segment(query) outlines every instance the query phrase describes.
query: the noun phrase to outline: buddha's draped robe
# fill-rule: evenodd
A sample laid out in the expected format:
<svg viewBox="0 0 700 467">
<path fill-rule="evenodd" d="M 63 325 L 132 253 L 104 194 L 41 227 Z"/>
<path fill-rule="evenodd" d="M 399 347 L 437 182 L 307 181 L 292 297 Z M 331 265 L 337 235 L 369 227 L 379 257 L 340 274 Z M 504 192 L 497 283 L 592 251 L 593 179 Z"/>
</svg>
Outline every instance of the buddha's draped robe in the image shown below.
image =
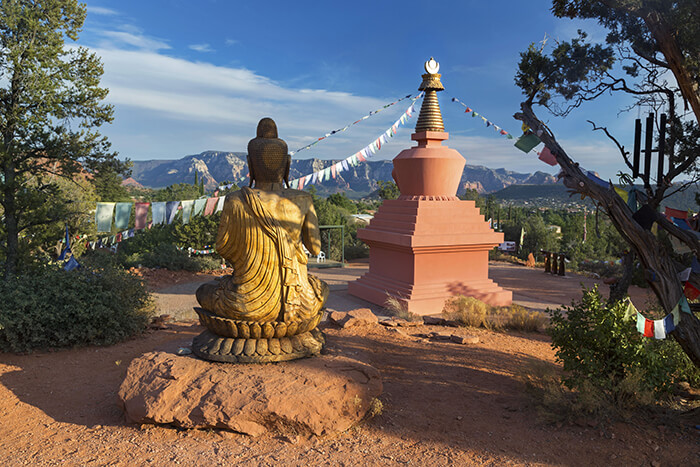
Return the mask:
<svg viewBox="0 0 700 467">
<path fill-rule="evenodd" d="M 238 320 L 264 322 L 279 321 L 287 322 L 310 319 L 319 313 L 324 301 L 321 281 L 307 273 L 307 258 L 298 239 L 294 240 L 282 224 L 272 213 L 254 190 L 246 187 L 227 196 L 222 214 L 216 245 L 218 253 L 233 265 L 233 274 L 221 280 L 218 287 L 199 301 L 202 307 L 219 316 Z M 291 201 L 283 199 L 279 202 L 288 202 L 291 208 L 295 207 Z"/>
</svg>

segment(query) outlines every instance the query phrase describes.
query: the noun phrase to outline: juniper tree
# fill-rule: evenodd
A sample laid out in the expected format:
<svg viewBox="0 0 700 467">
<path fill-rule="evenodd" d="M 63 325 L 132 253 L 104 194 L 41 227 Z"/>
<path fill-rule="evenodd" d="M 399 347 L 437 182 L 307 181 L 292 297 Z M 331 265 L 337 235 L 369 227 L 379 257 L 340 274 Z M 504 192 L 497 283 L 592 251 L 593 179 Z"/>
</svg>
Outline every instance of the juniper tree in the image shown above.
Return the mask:
<svg viewBox="0 0 700 467">
<path fill-rule="evenodd" d="M 668 114 L 669 131 L 664 142 L 671 161 L 659 181 L 648 174 L 641 178 L 645 200 L 660 228 L 688 246 L 695 256 L 700 257 L 700 242 L 694 234 L 681 229 L 656 212 L 663 200 L 671 194 L 699 180 L 698 161 L 700 152 L 700 0 L 667 1 L 663 0 L 553 0 L 552 12 L 559 17 L 595 19 L 608 30 L 606 44 L 591 44 L 584 32 L 570 41 L 556 42 L 546 54 L 544 45 L 533 44 L 522 54 L 515 81 L 527 97 L 515 117 L 529 126 L 551 150 L 560 166 L 564 183 L 571 191 L 590 197 L 598 203 L 633 250 L 646 270 L 653 273 L 649 284 L 665 310 L 671 312 L 683 295 L 683 286 L 677 273 L 688 265 L 678 263 L 660 240 L 634 220 L 632 210 L 614 190 L 592 182 L 558 142 L 552 130 L 537 116 L 533 107 L 538 104 L 559 117 L 587 102 L 613 92 L 622 92 L 633 96 L 636 104 L 646 105 Z M 681 313 L 681 322 L 672 335 L 696 365 L 700 367 L 700 322 L 693 313 Z M 615 145 L 630 173 L 619 173 L 620 179 L 629 183 L 633 166 L 629 150 L 605 128 L 593 122 L 593 129 L 604 131 Z M 690 282 L 700 288 L 700 274 L 691 274 Z M 674 183 L 674 179 L 682 176 L 686 181 Z"/>
<path fill-rule="evenodd" d="M 2 0 L 0 4 L 0 173 L 0 203 L 2 207 L 2 225 L 5 280 L 15 275 L 19 264 L 19 242 L 29 235 L 33 227 L 61 220 L 73 212 L 64 210 L 47 217 L 38 214 L 46 212 L 38 208 L 48 202 L 47 193 L 52 193 L 57 176 L 70 179 L 80 172 L 94 173 L 102 168 L 108 168 L 119 173 L 126 171 L 126 164 L 117 159 L 106 138 L 95 129 L 112 120 L 113 108 L 102 102 L 109 91 L 99 86 L 103 68 L 99 58 L 85 48 L 74 45 L 86 17 L 86 7 L 74 0 Z"/>
</svg>

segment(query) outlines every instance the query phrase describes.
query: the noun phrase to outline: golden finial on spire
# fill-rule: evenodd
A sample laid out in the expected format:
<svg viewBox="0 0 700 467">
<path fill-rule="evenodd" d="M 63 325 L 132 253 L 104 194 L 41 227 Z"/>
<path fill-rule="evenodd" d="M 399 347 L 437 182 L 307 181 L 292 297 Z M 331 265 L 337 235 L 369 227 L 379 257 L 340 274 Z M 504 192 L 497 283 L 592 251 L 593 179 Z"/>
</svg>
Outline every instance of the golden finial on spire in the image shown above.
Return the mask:
<svg viewBox="0 0 700 467">
<path fill-rule="evenodd" d="M 425 94 L 418 119 L 415 129 L 416 133 L 426 131 L 433 131 L 444 132 L 444 125 L 436 92 L 445 90 L 440 80 L 441 75 L 437 73 L 439 70 L 439 64 L 432 56 L 430 60 L 426 61 L 424 67 L 427 73 L 422 75 L 423 80 L 418 90 L 424 91 Z"/>
</svg>

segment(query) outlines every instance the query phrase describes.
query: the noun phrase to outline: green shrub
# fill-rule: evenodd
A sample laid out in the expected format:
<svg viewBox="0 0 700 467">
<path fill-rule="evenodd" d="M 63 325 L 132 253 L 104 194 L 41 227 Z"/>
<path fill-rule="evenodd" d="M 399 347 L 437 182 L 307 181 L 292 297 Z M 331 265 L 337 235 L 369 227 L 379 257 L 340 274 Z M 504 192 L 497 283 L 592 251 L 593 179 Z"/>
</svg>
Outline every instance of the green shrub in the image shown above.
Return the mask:
<svg viewBox="0 0 700 467">
<path fill-rule="evenodd" d="M 645 338 L 638 333 L 634 319 L 625 316 L 627 306 L 626 301 L 608 305 L 595 287 L 584 291 L 582 301 L 560 309 L 552 310 L 549 330 L 557 360 L 563 364 L 564 373 L 563 382 L 568 388 L 578 390 L 585 389 L 587 393 L 598 392 L 615 404 L 631 405 L 634 394 L 641 396 L 650 392 L 659 394 L 670 390 L 674 382 L 679 379 L 693 380 L 699 376 L 672 339 L 660 340 Z M 645 398 L 640 396 L 639 403 L 643 403 Z"/>
<path fill-rule="evenodd" d="M 117 256 L 118 262 L 125 267 L 134 267 L 165 268 L 171 270 L 204 271 L 219 268 L 222 261 L 220 256 L 216 255 L 190 257 L 186 249 L 190 247 L 199 249 L 215 243 L 220 215 L 194 217 L 189 224 L 182 225 L 179 220 L 169 225 L 157 225 L 147 230 L 142 231 L 133 237 L 125 240 L 119 244 Z"/>
<path fill-rule="evenodd" d="M 3 298 L 0 308 L 0 351 L 25 352 L 35 349 L 89 345 L 109 345 L 123 340 L 144 330 L 153 307 L 151 299 L 140 279 L 123 270 L 107 258 L 93 258 L 93 264 L 87 259 L 80 259 L 84 267 L 71 271 L 47 266 L 36 270 L 31 274 L 20 275 L 9 281 L 0 281 L 0 293 Z"/>
</svg>

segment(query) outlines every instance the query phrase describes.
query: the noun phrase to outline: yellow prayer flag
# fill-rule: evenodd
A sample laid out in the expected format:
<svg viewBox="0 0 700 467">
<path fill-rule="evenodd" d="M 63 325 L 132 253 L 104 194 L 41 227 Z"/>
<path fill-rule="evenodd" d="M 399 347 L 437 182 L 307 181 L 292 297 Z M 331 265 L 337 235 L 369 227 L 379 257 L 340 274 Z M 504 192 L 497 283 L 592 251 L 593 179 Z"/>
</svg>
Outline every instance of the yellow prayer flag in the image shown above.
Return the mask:
<svg viewBox="0 0 700 467">
<path fill-rule="evenodd" d="M 626 203 L 628 202 L 628 198 L 629 196 L 627 192 L 621 188 L 617 187 L 614 187 L 615 191 L 625 202 Z"/>
</svg>

